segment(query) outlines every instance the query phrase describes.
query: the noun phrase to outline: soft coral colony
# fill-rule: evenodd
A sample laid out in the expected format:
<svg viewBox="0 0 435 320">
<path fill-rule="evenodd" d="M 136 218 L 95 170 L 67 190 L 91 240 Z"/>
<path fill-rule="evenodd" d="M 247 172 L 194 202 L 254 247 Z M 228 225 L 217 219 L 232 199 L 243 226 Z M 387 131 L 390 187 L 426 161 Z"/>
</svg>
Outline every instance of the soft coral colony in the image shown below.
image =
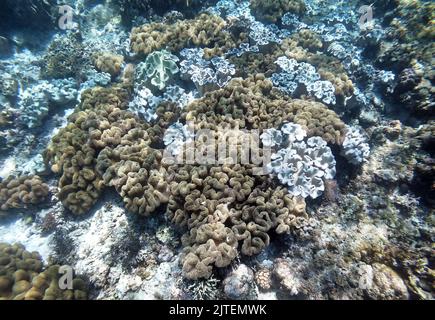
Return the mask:
<svg viewBox="0 0 435 320">
<path fill-rule="evenodd" d="M 168 1 L 168 9 L 174 6 L 185 13 L 185 17 L 174 14 L 132 28 L 124 49 L 99 48 L 93 53 L 82 45 L 75 30 L 61 39 L 55 37 L 45 56 L 47 63 L 41 71 L 48 80 L 39 85 L 32 85 L 21 94 L 22 121 L 35 126 L 46 118 L 52 103 L 79 102 L 67 119 L 67 123 L 53 135 L 43 154 L 45 164 L 57 178 L 57 198 L 71 215 L 82 216 L 88 214 L 107 190 L 114 189 L 128 211 L 139 216 L 164 215 L 180 233 L 182 249 L 180 260 L 183 276 L 190 280 L 209 279 L 219 269 L 234 265 L 238 259 L 260 255 L 273 240 L 284 234 L 299 235 L 312 223 L 308 208 L 332 188 L 349 169 L 342 173 L 340 163 L 357 172 L 370 158 L 370 148 L 367 135 L 362 128 L 343 119 L 351 119 L 358 105 L 368 114 L 377 98 L 357 87 L 354 74 L 362 75 L 370 88 L 400 93 L 400 99 L 414 113 L 427 115 L 433 102 L 427 82 L 433 80 L 423 72 L 427 66 L 427 49 L 417 64 L 417 52 L 407 53 L 410 41 L 405 35 L 395 44 L 401 51 L 380 48 L 380 56 L 402 55 L 393 59 L 409 60 L 406 68 L 402 68 L 398 84 L 392 89 L 392 74 L 378 68 L 382 61 L 364 68 L 357 60 L 364 54 L 348 43 L 345 24 L 331 24 L 335 18 L 315 7 L 316 2 L 299 0 L 249 1 L 221 0 L 202 12 L 197 4 L 188 7 L 184 1 Z M 0 294 L 7 298 L 85 298 L 87 289 L 82 279 L 76 278 L 72 290 L 62 293 L 55 288 L 57 264 L 44 269 L 37 254 L 28 252 L 19 245 L 0 244 L 1 253 Z M 205 163 L 174 163 L 165 159 L 165 149 L 174 155 L 207 149 L 207 142 L 194 135 L 204 129 L 213 130 L 217 142 L 230 141 L 231 147 L 240 152 L 244 145 L 239 135 L 241 131 L 258 131 L 259 137 L 257 149 L 251 151 L 263 156 L 266 149 L 272 150 L 264 174 L 258 174 L 256 165 L 242 162 L 221 164 Z M 47 201 L 50 195 L 48 186 L 37 174 L 5 179 L 0 185 L 0 216 Z M 116 1 L 124 16 L 153 6 L 153 1 Z M 32 96 L 40 111 L 30 111 L 27 101 Z M 403 26 L 393 18 L 390 31 L 399 32 Z M 397 12 L 405 17 L 407 5 L 398 6 Z M 431 31 L 426 29 L 417 36 L 425 40 Z M 62 42 L 69 54 L 56 49 Z M 352 15 L 348 18 L 355 22 L 358 18 Z M 80 78 L 80 85 L 70 85 Z M 412 20 L 409 29 L 419 22 Z"/>
<path fill-rule="evenodd" d="M 184 247 L 181 260 L 184 276 L 191 279 L 210 278 L 214 267 L 220 268 L 229 266 L 240 254 L 250 256 L 260 253 L 270 242 L 270 233 L 287 233 L 302 226 L 307 216 L 304 197 L 318 197 L 324 189 L 324 180 L 333 179 L 335 174 L 335 161 L 326 143 L 340 148 L 345 140 L 347 129 L 336 113 L 319 101 L 292 98 L 273 86 L 273 82 L 261 73 L 255 73 L 243 78 L 231 78 L 219 85 L 219 75 L 241 74 L 243 69 L 226 61 L 227 52 L 249 44 L 250 26 L 232 25 L 217 15 L 202 14 L 190 20 L 179 20 L 173 24 L 156 22 L 133 28 L 130 39 L 132 52 L 136 63 L 136 71 L 128 81 L 105 88 L 91 88 L 82 93 L 80 104 L 69 117 L 67 126 L 61 129 L 46 149 L 45 158 L 52 171 L 59 175 L 59 200 L 74 214 L 81 215 L 89 212 L 105 188 L 114 187 L 130 212 L 146 216 L 164 211 L 170 220 L 185 232 L 181 239 Z M 302 141 L 298 147 L 301 159 L 299 164 L 282 163 L 279 169 L 271 163 L 280 178 L 269 175 L 256 175 L 252 164 L 166 164 L 163 158 L 165 132 L 176 123 L 185 124 L 190 121 L 194 123 L 195 130 L 211 129 L 218 133 L 225 128 L 256 129 L 265 132 L 293 124 L 308 137 L 308 146 Z M 201 49 L 201 55 L 191 57 L 189 72 L 192 80 L 210 76 L 210 81 L 195 81 L 195 87 L 202 95 L 182 108 L 170 99 L 156 99 L 170 82 L 176 82 L 180 51 L 191 46 Z M 129 103 L 138 93 L 148 90 L 148 94 L 142 102 L 142 108 L 153 108 L 156 116 L 149 122 L 141 120 L 141 113 Z M 201 140 L 195 140 L 193 147 L 198 150 L 203 147 Z M 321 76 L 316 74 L 312 79 L 308 78 L 302 82 L 318 81 Z M 293 171 L 303 163 L 304 174 Z M 103 67 L 105 55 L 96 59 Z M 229 67 L 236 69 L 232 73 L 221 69 Z M 313 173 L 314 163 L 319 163 L 320 168 Z M 214 70 L 204 66 L 210 66 L 208 60 L 213 62 Z M 301 4 L 294 9 L 303 12 Z M 236 137 L 231 143 L 240 144 Z"/>
</svg>

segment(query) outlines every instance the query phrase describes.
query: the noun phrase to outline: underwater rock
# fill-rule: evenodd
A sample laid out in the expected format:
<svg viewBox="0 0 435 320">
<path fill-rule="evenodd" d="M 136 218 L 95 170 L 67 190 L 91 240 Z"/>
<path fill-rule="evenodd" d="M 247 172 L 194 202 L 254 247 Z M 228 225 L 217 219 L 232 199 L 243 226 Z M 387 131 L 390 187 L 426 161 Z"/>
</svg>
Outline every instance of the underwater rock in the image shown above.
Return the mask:
<svg viewBox="0 0 435 320">
<path fill-rule="evenodd" d="M 254 274 L 252 270 L 244 264 L 240 264 L 231 274 L 224 279 L 223 284 L 224 288 L 224 292 L 227 298 L 231 299 L 240 300 L 245 300 L 252 299 L 255 295 L 253 286 L 254 282 Z"/>
<path fill-rule="evenodd" d="M 372 267 L 372 279 L 371 285 L 367 288 L 367 293 L 371 299 L 380 300 L 401 300 L 408 299 L 409 297 L 408 291 L 403 281 L 397 274 L 397 273 L 387 266 L 380 264 L 374 264 Z"/>
<path fill-rule="evenodd" d="M 295 275 L 293 271 L 287 261 L 283 259 L 278 259 L 274 261 L 275 266 L 273 272 L 274 276 L 276 277 L 280 284 L 283 289 L 287 291 L 291 295 L 296 295 L 299 293 L 301 285 L 300 281 Z"/>
</svg>

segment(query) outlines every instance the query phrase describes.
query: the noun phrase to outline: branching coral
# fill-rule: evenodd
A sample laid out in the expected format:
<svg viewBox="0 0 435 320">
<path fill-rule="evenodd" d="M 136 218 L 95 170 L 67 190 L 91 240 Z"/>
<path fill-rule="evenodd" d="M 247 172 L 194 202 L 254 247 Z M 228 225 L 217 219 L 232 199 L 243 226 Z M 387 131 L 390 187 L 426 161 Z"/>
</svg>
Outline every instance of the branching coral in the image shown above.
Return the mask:
<svg viewBox="0 0 435 320">
<path fill-rule="evenodd" d="M 11 176 L 0 183 L 0 212 L 17 208 L 26 208 L 29 206 L 40 203 L 46 200 L 49 193 L 48 186 L 43 182 L 39 176 L 23 176 L 16 178 Z"/>
<path fill-rule="evenodd" d="M 25 250 L 25 247 L 20 244 L 12 244 L 0 243 L 0 299 L 27 300 L 85 300 L 87 297 L 87 284 L 80 278 L 75 276 L 72 280 L 72 288 L 61 289 L 60 286 L 62 273 L 59 272 L 60 265 L 52 265 L 44 268 L 42 260 L 37 252 L 29 252 Z"/>
<path fill-rule="evenodd" d="M 83 77 L 83 74 L 86 67 L 91 65 L 91 55 L 90 53 L 81 42 L 81 34 L 77 32 L 69 32 L 67 35 L 55 36 L 53 40 L 50 44 L 42 62 L 41 63 L 41 75 L 46 78 L 66 78 L 71 77 L 78 78 Z"/>
</svg>

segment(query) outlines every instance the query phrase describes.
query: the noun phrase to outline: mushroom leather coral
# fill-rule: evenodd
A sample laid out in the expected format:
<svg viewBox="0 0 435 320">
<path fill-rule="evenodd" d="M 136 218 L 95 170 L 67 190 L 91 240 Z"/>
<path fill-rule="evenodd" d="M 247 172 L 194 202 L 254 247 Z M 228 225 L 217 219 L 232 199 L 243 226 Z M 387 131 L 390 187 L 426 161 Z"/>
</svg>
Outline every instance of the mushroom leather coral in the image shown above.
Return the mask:
<svg viewBox="0 0 435 320">
<path fill-rule="evenodd" d="M 27 252 L 22 244 L 12 244 L 0 243 L 0 300 L 5 299 L 12 300 L 83 300 L 87 299 L 87 284 L 80 277 L 74 277 L 72 283 L 72 289 L 68 289 L 62 290 L 59 285 L 61 274 L 59 271 L 60 265 L 52 265 L 45 268 L 40 255 L 36 252 Z"/>
<path fill-rule="evenodd" d="M 244 79 L 233 79 L 225 88 L 208 93 L 203 98 L 193 101 L 183 112 L 182 119 L 186 121 L 194 121 L 196 130 L 207 128 L 215 130 L 218 124 L 231 123 L 241 129 L 264 129 L 280 127 L 284 122 L 291 122 L 299 124 L 307 131 L 308 136 L 319 136 L 329 143 L 342 144 L 346 130 L 345 125 L 334 112 L 321 103 L 307 100 L 292 99 L 272 89 L 272 83 L 261 74 Z"/>
<path fill-rule="evenodd" d="M 225 30 L 226 22 L 218 16 L 206 14 L 200 14 L 196 19 L 178 21 L 171 25 L 163 23 L 153 23 L 133 28 L 131 34 L 131 49 L 134 53 L 146 55 L 156 50 L 160 50 L 166 48 L 170 51 L 174 52 L 186 47 L 193 45 L 207 48 L 204 53 L 209 57 L 217 54 L 221 54 L 230 48 L 234 48 L 237 44 L 229 32 Z"/>
<path fill-rule="evenodd" d="M 0 212 L 16 208 L 25 208 L 31 205 L 40 203 L 47 199 L 49 193 L 48 186 L 43 182 L 39 176 L 21 176 L 17 178 L 10 175 L 7 179 L 0 183 Z"/>
<path fill-rule="evenodd" d="M 150 147 L 152 141 L 159 140 L 155 135 L 162 134 L 155 127 L 141 122 L 131 112 L 126 110 L 129 96 L 128 89 L 121 86 L 115 86 L 111 88 L 94 88 L 83 93 L 81 103 L 69 118 L 69 124 L 53 138 L 45 153 L 46 160 L 51 166 L 53 172 L 61 174 L 59 181 L 59 197 L 63 204 L 75 214 L 83 214 L 89 211 L 99 197 L 103 188 L 107 186 L 115 186 L 120 193 L 130 210 L 142 214 L 149 214 L 161 203 L 166 202 L 165 185 L 156 177 L 157 171 L 149 172 L 155 161 L 159 161 L 159 152 Z"/>
</svg>

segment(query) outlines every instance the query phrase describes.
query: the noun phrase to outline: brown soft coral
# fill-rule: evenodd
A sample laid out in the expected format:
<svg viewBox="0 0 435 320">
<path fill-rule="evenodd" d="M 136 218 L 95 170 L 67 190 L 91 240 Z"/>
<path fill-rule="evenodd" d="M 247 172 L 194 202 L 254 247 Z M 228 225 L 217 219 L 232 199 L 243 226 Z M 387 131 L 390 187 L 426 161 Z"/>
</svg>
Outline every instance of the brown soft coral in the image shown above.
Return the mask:
<svg viewBox="0 0 435 320">
<path fill-rule="evenodd" d="M 271 180 L 266 176 L 254 176 L 252 170 L 252 165 L 231 164 L 218 165 L 169 165 L 168 170 L 168 177 L 170 189 L 170 196 L 168 206 L 168 217 L 177 225 L 187 229 L 187 233 L 183 236 L 182 241 L 185 248 L 181 260 L 184 276 L 188 278 L 196 279 L 210 276 L 213 267 L 223 267 L 229 265 L 237 255 L 238 241 L 242 243 L 241 252 L 246 255 L 252 255 L 257 254 L 269 244 L 269 232 L 273 231 L 278 234 L 287 233 L 299 227 L 304 222 L 306 217 L 304 200 L 290 196 L 284 188 L 271 187 Z"/>
<path fill-rule="evenodd" d="M 224 225 L 218 218 L 217 221 L 207 223 L 191 229 L 190 232 L 185 234 L 182 238 L 182 242 L 184 247 L 181 258 L 183 262 L 183 275 L 190 279 L 207 278 L 211 276 L 213 266 L 220 268 L 228 266 L 237 256 L 237 250 L 238 242 L 232 230 Z"/>
<path fill-rule="evenodd" d="M 81 278 L 75 277 L 72 282 L 72 289 L 60 289 L 59 285 L 61 274 L 59 271 L 60 266 L 54 265 L 44 268 L 42 260 L 40 256 L 37 252 L 27 252 L 22 244 L 12 244 L 0 243 L 0 299 L 17 300 L 82 300 L 87 299 L 87 285 Z"/>
<path fill-rule="evenodd" d="M 272 229 L 279 234 L 286 233 L 295 228 L 299 228 L 303 223 L 307 217 L 305 210 L 305 204 L 304 200 L 290 196 L 284 188 L 280 187 L 274 189 L 270 188 L 264 191 L 257 188 L 250 194 L 246 202 L 242 205 L 236 206 L 236 210 L 231 211 L 230 218 L 233 225 L 232 229 L 239 241 L 243 241 L 241 251 L 244 255 L 252 255 L 257 254 L 268 245 L 270 240 L 268 233 Z"/>
<path fill-rule="evenodd" d="M 166 48 L 171 51 L 177 51 L 192 45 L 206 48 L 205 53 L 206 56 L 212 56 L 216 54 L 220 54 L 237 45 L 235 41 L 229 32 L 225 30 L 226 26 L 226 22 L 218 16 L 206 14 L 200 14 L 196 19 L 178 21 L 173 24 L 156 23 L 146 24 L 140 27 L 133 28 L 131 35 L 131 49 L 134 53 L 146 55 L 156 50 Z M 239 35 L 243 38 L 243 35 Z"/>
<path fill-rule="evenodd" d="M 75 214 L 83 214 L 89 211 L 98 198 L 103 188 L 107 186 L 113 186 L 122 196 L 128 210 L 144 215 L 148 215 L 161 205 L 168 201 L 164 173 L 158 170 L 161 157 L 161 152 L 150 147 L 150 143 L 158 143 L 163 135 L 164 126 L 168 126 L 173 119 L 174 110 L 167 106 L 159 106 L 158 111 L 162 117 L 156 125 L 152 126 L 142 122 L 132 113 L 126 109 L 129 95 L 128 89 L 121 86 L 116 86 L 111 88 L 94 88 L 83 93 L 81 103 L 69 118 L 69 124 L 53 138 L 45 153 L 46 160 L 50 163 L 53 172 L 61 174 L 59 182 L 59 197 L 63 204 Z"/>
<path fill-rule="evenodd" d="M 195 121 L 195 130 L 204 129 L 216 129 L 218 125 L 226 125 L 233 128 L 246 129 L 257 129 L 261 130 L 280 127 L 284 122 L 292 122 L 302 125 L 307 131 L 309 136 L 320 136 L 328 142 L 341 145 L 345 132 L 345 125 L 334 112 L 321 103 L 306 100 L 292 99 L 272 89 L 272 83 L 261 74 L 244 80 L 240 79 L 233 79 L 225 88 L 208 93 L 202 98 L 191 103 L 184 111 L 181 118 L 186 121 Z"/>
<path fill-rule="evenodd" d="M 48 186 L 45 184 L 39 176 L 21 176 L 17 178 L 10 175 L 7 179 L 0 183 L 0 211 L 5 211 L 10 209 L 25 208 L 29 206 L 29 205 L 41 203 L 47 199 L 49 192 Z"/>
<path fill-rule="evenodd" d="M 322 49 L 323 45 L 322 41 L 319 35 L 314 32 L 314 31 L 307 29 L 302 29 L 293 36 L 292 35 L 292 40 L 296 41 L 298 45 L 309 50 L 310 51 L 315 52 L 318 50 Z"/>
<path fill-rule="evenodd" d="M 69 124 L 53 138 L 45 153 L 46 160 L 51 164 L 52 171 L 62 175 L 59 181 L 59 197 L 63 204 L 75 214 L 82 214 L 87 212 L 94 204 L 105 186 L 118 186 L 109 179 L 105 171 L 114 166 L 122 166 L 128 160 L 137 162 L 140 167 L 148 165 L 149 146 L 151 139 L 147 133 L 148 125 L 143 124 L 130 112 L 126 110 L 129 94 L 126 88 L 120 86 L 109 88 L 96 88 L 85 91 L 82 95 L 82 101 L 75 111 L 69 118 Z M 137 177 L 139 180 L 148 178 L 148 174 Z M 120 179 L 114 173 L 112 178 Z M 158 191 L 162 188 L 156 185 Z M 137 208 L 131 204 L 130 208 Z M 122 189 L 120 184 L 118 191 Z M 148 207 L 145 211 L 151 211 Z M 153 194 L 157 193 L 154 189 Z"/>
<path fill-rule="evenodd" d="M 124 62 L 124 58 L 123 56 L 110 53 L 106 52 L 102 52 L 104 53 L 95 54 L 93 58 L 93 63 L 94 65 L 97 69 L 98 70 L 102 72 L 108 73 L 113 77 L 115 77 L 119 75 L 121 71 L 122 66 Z"/>
</svg>

